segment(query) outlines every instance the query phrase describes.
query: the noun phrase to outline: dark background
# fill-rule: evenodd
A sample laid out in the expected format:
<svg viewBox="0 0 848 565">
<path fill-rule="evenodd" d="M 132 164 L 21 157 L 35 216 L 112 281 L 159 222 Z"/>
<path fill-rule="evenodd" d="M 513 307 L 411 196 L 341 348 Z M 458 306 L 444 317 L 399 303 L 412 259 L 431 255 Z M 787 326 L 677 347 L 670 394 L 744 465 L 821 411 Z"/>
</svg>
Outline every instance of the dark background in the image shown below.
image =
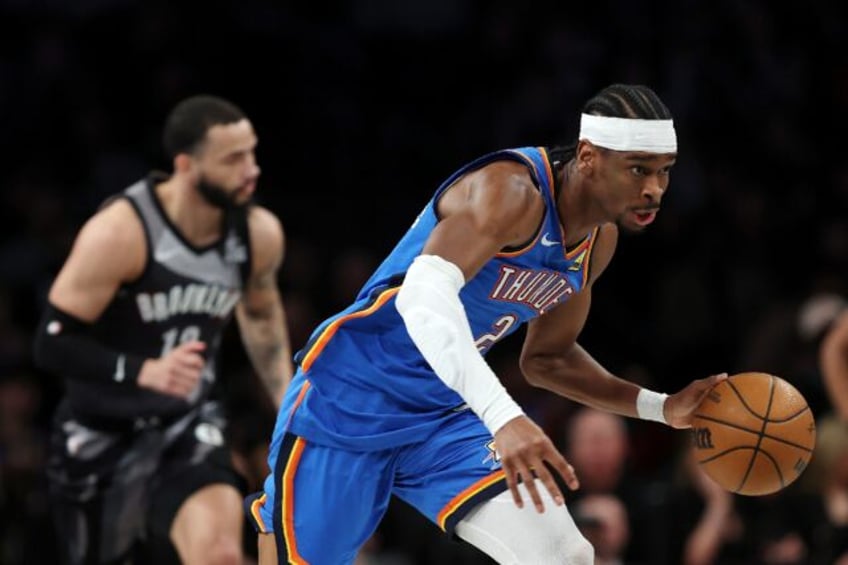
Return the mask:
<svg viewBox="0 0 848 565">
<path fill-rule="evenodd" d="M 848 176 L 844 153 L 848 92 L 848 15 L 843 3 L 814 0 L 777 6 L 765 1 L 554 2 L 350 0 L 326 3 L 262 1 L 186 3 L 128 0 L 0 0 L 0 365 L 1 477 L 0 562 L 23 560 L 29 540 L 48 539 L 41 476 L 43 437 L 61 384 L 33 369 L 29 354 L 32 335 L 47 290 L 82 223 L 104 198 L 128 185 L 152 168 L 169 169 L 158 140 L 167 111 L 184 96 L 208 92 L 232 99 L 251 117 L 260 139 L 258 158 L 263 171 L 257 198 L 281 218 L 288 237 L 288 254 L 280 279 L 290 319 L 293 349 L 301 347 L 316 324 L 345 305 L 447 175 L 479 154 L 508 146 L 565 144 L 574 140 L 581 105 L 612 82 L 648 84 L 658 92 L 675 116 L 680 155 L 661 214 L 647 234 L 621 240 L 616 258 L 596 288 L 592 313 L 581 343 L 612 371 L 672 393 L 693 379 L 721 371 L 766 370 L 784 376 L 802 390 L 817 413 L 830 409 L 818 380 L 814 348 L 824 323 L 801 324 L 812 299 L 844 293 L 846 279 Z M 492 360 L 527 409 L 556 437 L 570 406 L 522 386 L 513 369 L 521 335 L 497 347 Z M 240 420 L 244 445 L 261 444 L 273 414 Z M 232 331 L 224 351 L 227 370 L 251 381 L 237 337 Z M 235 415 L 252 413 L 252 393 L 237 386 L 232 395 Z M 662 467 L 662 453 L 648 451 L 640 462 L 645 473 Z M 43 541 L 38 559 L 51 560 Z"/>
</svg>

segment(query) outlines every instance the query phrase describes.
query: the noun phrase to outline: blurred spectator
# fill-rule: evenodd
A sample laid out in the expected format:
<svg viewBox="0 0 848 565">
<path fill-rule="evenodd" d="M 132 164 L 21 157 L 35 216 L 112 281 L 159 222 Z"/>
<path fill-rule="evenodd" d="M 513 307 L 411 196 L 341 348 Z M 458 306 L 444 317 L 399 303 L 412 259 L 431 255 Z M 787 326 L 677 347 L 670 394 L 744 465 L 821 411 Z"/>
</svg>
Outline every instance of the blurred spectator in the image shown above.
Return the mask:
<svg viewBox="0 0 848 565">
<path fill-rule="evenodd" d="M 576 524 L 585 537 L 591 542 L 595 550 L 595 565 L 623 565 L 626 548 L 630 540 L 629 523 L 627 511 L 623 503 L 616 496 L 599 494 L 586 496 L 578 501 L 572 508 Z"/>
<path fill-rule="evenodd" d="M 565 456 L 574 469 L 580 482 L 580 489 L 567 495 L 567 500 L 571 508 L 580 504 L 583 498 L 593 495 L 611 495 L 620 500 L 626 507 L 631 541 L 627 546 L 625 561 L 629 563 L 660 563 L 665 560 L 664 531 L 666 524 L 663 518 L 665 499 L 665 489 L 657 480 L 641 478 L 628 471 L 628 434 L 625 419 L 620 416 L 585 407 L 579 409 L 567 425 Z"/>
<path fill-rule="evenodd" d="M 744 542 L 745 526 L 735 504 L 735 496 L 715 483 L 698 465 L 695 450 L 687 445 L 682 451 L 676 471 L 676 479 L 667 511 L 672 518 L 672 530 L 667 538 L 671 545 L 669 562 L 675 562 L 683 565 L 740 564 L 748 562 L 750 551 Z"/>
</svg>

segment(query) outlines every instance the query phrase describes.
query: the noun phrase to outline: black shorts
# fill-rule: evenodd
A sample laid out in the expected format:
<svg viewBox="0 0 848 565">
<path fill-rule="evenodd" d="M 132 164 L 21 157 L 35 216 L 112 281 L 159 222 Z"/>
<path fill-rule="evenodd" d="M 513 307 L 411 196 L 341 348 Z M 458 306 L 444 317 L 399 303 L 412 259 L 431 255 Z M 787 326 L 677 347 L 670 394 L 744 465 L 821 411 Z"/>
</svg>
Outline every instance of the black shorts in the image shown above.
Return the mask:
<svg viewBox="0 0 848 565">
<path fill-rule="evenodd" d="M 65 563 L 76 565 L 95 563 L 123 563 L 140 550 L 150 552 L 150 547 L 167 548 L 171 557 L 177 558 L 168 540 L 171 524 L 182 503 L 195 492 L 210 484 L 229 484 L 244 492 L 244 482 L 231 465 L 230 453 L 224 439 L 225 422 L 218 404 L 210 402 L 164 427 L 153 422 L 139 422 L 133 429 L 105 431 L 84 425 L 60 408 L 52 431 L 48 469 L 52 510 Z M 159 557 L 156 565 L 164 565 Z"/>
</svg>

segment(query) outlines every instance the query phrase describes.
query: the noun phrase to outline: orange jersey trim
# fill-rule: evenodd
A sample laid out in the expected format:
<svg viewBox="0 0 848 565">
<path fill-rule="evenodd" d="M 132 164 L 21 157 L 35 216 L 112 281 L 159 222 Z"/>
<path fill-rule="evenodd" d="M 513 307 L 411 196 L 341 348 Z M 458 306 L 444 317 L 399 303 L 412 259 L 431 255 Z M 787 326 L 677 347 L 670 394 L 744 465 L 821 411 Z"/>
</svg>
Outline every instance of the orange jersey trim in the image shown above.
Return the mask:
<svg viewBox="0 0 848 565">
<path fill-rule="evenodd" d="M 294 526 L 294 481 L 297 470 L 306 442 L 301 438 L 297 438 L 293 447 L 282 477 L 282 529 L 289 563 L 296 565 L 308 565 L 307 561 L 298 554 Z"/>
<path fill-rule="evenodd" d="M 293 406 L 290 411 L 287 422 L 287 427 L 295 413 L 304 399 L 306 394 L 310 388 L 311 384 L 309 380 L 306 380 L 302 386 Z"/>
<path fill-rule="evenodd" d="M 505 478 L 505 472 L 501 469 L 487 476 L 473 484 L 467 488 L 451 500 L 439 513 L 437 517 L 437 523 L 442 530 L 446 530 L 446 522 L 461 506 L 480 492 Z"/>
<path fill-rule="evenodd" d="M 589 282 L 588 278 L 589 274 L 589 265 L 591 261 L 594 245 L 598 238 L 600 227 L 596 227 L 594 230 L 589 242 L 588 246 L 585 252 L 586 254 L 583 259 L 582 268 L 582 275 L 583 285 L 584 289 Z"/>
<path fill-rule="evenodd" d="M 570 250 L 566 250 L 564 246 L 564 257 L 569 260 L 576 258 L 579 254 L 588 249 L 589 249 L 594 241 L 596 233 L 598 228 L 593 228 L 593 232 L 588 235 L 578 244 Z"/>
<path fill-rule="evenodd" d="M 317 357 L 333 336 L 342 324 L 350 320 L 367 316 L 373 313 L 381 307 L 392 297 L 399 292 L 400 288 L 396 287 L 387 290 L 380 294 L 374 303 L 366 309 L 348 314 L 340 317 L 328 325 L 305 356 L 301 365 L 304 372 L 308 371 Z"/>
</svg>

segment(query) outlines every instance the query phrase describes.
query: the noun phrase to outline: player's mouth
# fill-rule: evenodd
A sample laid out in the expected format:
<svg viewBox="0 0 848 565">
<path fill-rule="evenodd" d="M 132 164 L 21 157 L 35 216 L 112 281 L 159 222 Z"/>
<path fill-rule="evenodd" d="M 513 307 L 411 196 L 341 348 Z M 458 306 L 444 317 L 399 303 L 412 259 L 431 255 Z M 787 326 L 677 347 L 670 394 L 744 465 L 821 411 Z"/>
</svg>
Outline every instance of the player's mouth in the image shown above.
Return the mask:
<svg viewBox="0 0 848 565">
<path fill-rule="evenodd" d="M 248 197 L 252 195 L 255 191 L 256 187 L 256 182 L 249 182 L 241 187 L 238 191 L 241 197 Z"/>
<path fill-rule="evenodd" d="M 642 227 L 644 227 L 650 224 L 655 220 L 657 213 L 658 209 L 653 209 L 649 210 L 643 210 L 639 211 L 635 210 L 632 212 L 636 224 Z"/>
</svg>

